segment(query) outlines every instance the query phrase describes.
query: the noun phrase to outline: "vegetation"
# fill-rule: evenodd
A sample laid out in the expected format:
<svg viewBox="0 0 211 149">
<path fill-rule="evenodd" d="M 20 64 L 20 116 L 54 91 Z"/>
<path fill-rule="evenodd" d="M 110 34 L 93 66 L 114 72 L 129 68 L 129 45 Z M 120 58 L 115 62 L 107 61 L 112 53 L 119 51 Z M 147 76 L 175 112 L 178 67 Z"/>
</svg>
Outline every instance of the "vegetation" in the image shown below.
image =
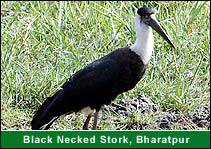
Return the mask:
<svg viewBox="0 0 211 149">
<path fill-rule="evenodd" d="M 191 2 L 164 1 L 156 2 L 110 2 L 96 2 L 92 1 L 72 2 L 63 1 L 47 2 L 38 2 L 22 1 L 8 2 L 1 2 L 1 112 L 1 123 L 2 129 L 30 129 L 30 124 L 33 113 L 47 97 L 52 95 L 69 77 L 84 66 L 118 48 L 128 46 L 135 42 L 134 19 L 136 8 L 146 5 L 157 11 L 157 18 L 177 47 L 174 51 L 157 33 L 154 34 L 155 42 L 154 52 L 143 79 L 139 82 L 135 88 L 118 96 L 115 102 L 124 99 L 136 99 L 139 93 L 143 94 L 149 98 L 156 104 L 165 111 L 180 112 L 193 111 L 200 105 L 209 105 L 210 91 L 210 65 L 209 61 L 210 49 L 210 3 L 193 1 Z M 74 120 L 60 119 L 60 122 L 54 124 L 51 129 L 81 129 L 85 119 L 85 115 L 78 113 L 72 115 Z M 112 118 L 99 124 L 102 129 L 118 129 L 119 125 L 112 124 Z M 152 121 L 145 116 L 145 121 L 150 123 Z M 136 120 L 140 119 L 133 113 Z M 109 117 L 114 116 L 118 116 L 110 114 Z"/>
</svg>

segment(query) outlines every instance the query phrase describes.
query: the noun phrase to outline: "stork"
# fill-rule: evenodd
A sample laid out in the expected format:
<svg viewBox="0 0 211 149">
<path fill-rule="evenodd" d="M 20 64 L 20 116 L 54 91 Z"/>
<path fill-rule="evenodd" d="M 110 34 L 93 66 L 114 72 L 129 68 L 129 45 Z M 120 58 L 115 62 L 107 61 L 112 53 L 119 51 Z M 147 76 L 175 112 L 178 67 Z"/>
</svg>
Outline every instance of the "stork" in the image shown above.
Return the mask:
<svg viewBox="0 0 211 149">
<path fill-rule="evenodd" d="M 102 106 L 110 104 L 118 95 L 129 90 L 133 89 L 142 77 L 145 72 L 148 63 L 153 52 L 154 42 L 152 30 L 153 29 L 169 43 L 171 47 L 176 48 L 172 42 L 168 37 L 157 20 L 156 21 L 155 12 L 151 9 L 145 6 L 138 9 L 135 18 L 135 30 L 137 38 L 134 44 L 130 46 L 124 48 L 120 48 L 115 50 L 107 55 L 91 63 L 80 70 L 70 77 L 53 96 L 47 98 L 34 115 L 31 123 L 32 129 L 49 129 L 53 122 L 62 115 L 69 113 L 82 111 L 88 114 L 82 129 L 88 129 L 90 119 L 94 115 L 94 121 L 92 129 L 97 129 L 98 113 Z"/>
</svg>

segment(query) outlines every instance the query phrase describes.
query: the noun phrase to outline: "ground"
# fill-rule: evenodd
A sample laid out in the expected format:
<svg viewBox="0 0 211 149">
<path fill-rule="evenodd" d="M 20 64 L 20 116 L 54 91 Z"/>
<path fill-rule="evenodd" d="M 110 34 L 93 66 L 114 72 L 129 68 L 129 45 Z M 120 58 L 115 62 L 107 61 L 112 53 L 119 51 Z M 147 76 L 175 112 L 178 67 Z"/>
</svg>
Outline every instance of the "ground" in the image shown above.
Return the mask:
<svg viewBox="0 0 211 149">
<path fill-rule="evenodd" d="M 116 103 L 114 102 L 107 106 L 103 107 L 99 114 L 98 129 L 106 129 L 103 127 L 107 126 L 107 130 L 167 130 L 210 130 L 210 105 L 201 105 L 195 108 L 198 109 L 194 112 L 191 111 L 182 113 L 181 111 L 163 111 L 159 106 L 155 104 L 148 98 L 140 94 L 137 99 L 123 100 L 125 99 L 120 100 Z M 85 122 L 85 114 L 79 113 L 75 113 L 63 116 L 56 121 L 50 129 L 68 129 L 71 127 L 76 130 L 83 128 L 77 127 L 77 119 L 83 118 Z M 30 120 L 20 119 L 19 122 L 12 126 L 15 130 L 22 129 L 31 129 Z M 63 121 L 67 121 L 66 126 L 62 128 L 59 124 Z M 3 130 L 7 129 L 2 122 L 1 126 Z M 89 128 L 91 128 L 92 120 Z M 105 126 L 101 127 L 102 123 Z M 69 126 L 74 125 L 76 126 Z"/>
<path fill-rule="evenodd" d="M 132 100 L 120 100 L 117 104 L 113 104 L 107 108 L 103 109 L 106 111 L 108 109 L 118 115 L 118 117 L 122 117 L 125 119 L 130 118 L 133 120 L 124 125 L 125 129 L 131 130 L 138 129 L 159 130 L 171 130 L 175 129 L 184 130 L 196 130 L 194 129 L 200 130 L 204 129 L 205 130 L 210 129 L 210 106 L 208 105 L 200 105 L 195 112 L 187 112 L 183 113 L 180 111 L 171 112 L 169 111 L 164 111 L 155 104 L 148 98 L 143 95 L 139 95 L 138 99 Z M 136 113 L 137 111 L 138 117 L 146 117 L 150 116 L 151 117 L 151 121 L 150 123 L 142 121 L 143 120 L 136 121 L 136 119 L 130 117 L 133 117 L 135 111 Z"/>
</svg>

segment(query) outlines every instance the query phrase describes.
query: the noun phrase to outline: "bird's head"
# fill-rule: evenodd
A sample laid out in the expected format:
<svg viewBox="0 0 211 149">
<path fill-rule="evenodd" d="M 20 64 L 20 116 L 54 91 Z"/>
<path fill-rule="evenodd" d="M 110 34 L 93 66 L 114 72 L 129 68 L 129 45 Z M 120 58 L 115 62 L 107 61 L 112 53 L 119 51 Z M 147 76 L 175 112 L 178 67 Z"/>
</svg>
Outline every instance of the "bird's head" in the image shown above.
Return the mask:
<svg viewBox="0 0 211 149">
<path fill-rule="evenodd" d="M 152 29 L 153 29 L 160 35 L 174 48 L 175 48 L 175 45 L 173 43 L 166 34 L 157 20 L 155 16 L 155 12 L 151 9 L 147 7 L 144 6 L 144 7 L 139 8 L 137 11 L 136 19 L 135 20 L 135 24 L 137 29 L 135 30 L 139 31 L 140 26 L 143 25 L 152 27 Z"/>
</svg>

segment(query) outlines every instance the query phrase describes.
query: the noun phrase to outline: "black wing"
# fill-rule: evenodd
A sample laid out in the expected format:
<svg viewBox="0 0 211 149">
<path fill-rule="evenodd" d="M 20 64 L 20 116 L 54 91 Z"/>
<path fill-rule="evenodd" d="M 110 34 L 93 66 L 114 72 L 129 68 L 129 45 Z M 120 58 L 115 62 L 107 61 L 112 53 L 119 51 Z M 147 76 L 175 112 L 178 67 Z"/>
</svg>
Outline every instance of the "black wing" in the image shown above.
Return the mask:
<svg viewBox="0 0 211 149">
<path fill-rule="evenodd" d="M 117 94 L 115 90 L 118 83 L 118 67 L 116 61 L 110 57 L 106 57 L 103 58 L 90 64 L 84 68 L 74 74 L 67 82 L 63 84 L 61 89 L 55 93 L 52 97 L 48 97 L 45 101 L 40 107 L 35 114 L 31 123 L 33 129 L 48 129 L 54 120 L 61 115 L 71 112 L 76 112 L 88 106 L 94 109 L 99 110 L 102 105 L 110 103 L 111 100 L 115 98 Z"/>
<path fill-rule="evenodd" d="M 64 98 L 62 98 L 62 102 L 63 102 L 68 105 L 73 105 L 79 109 L 80 109 L 86 106 L 89 106 L 93 108 L 100 108 L 103 104 L 107 104 L 111 102 L 117 95 L 118 77 L 119 73 L 118 68 L 118 64 L 115 59 L 112 59 L 112 56 L 107 56 L 103 58 L 90 64 L 83 69 L 77 72 L 62 86 L 63 90 Z M 76 105 L 81 105 L 80 107 Z"/>
</svg>

